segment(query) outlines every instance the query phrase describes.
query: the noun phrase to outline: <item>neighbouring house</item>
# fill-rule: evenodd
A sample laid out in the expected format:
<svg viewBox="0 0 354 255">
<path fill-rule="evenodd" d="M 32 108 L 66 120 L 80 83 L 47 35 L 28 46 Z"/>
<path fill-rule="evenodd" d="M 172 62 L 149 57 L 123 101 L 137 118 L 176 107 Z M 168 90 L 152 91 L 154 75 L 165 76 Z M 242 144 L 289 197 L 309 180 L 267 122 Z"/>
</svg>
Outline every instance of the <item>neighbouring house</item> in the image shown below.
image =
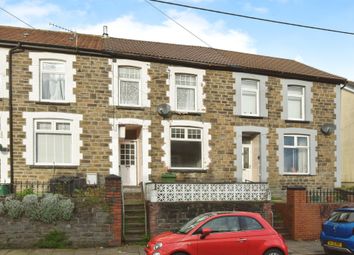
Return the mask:
<svg viewBox="0 0 354 255">
<path fill-rule="evenodd" d="M 0 75 L 1 173 L 1 182 L 36 180 L 46 181 L 54 176 L 83 174 L 93 182 L 100 181 L 109 174 L 120 175 L 125 186 L 135 186 L 142 182 L 159 182 L 163 174 L 169 172 L 175 173 L 178 182 L 240 182 L 267 183 L 276 197 L 285 186 L 300 185 L 311 188 L 339 186 L 341 179 L 341 169 L 336 157 L 339 151 L 339 129 L 324 131 L 323 127 L 339 126 L 340 88 L 347 80 L 292 60 L 202 47 L 122 39 L 99 36 L 0 26 Z"/>
<path fill-rule="evenodd" d="M 354 153 L 354 138 L 353 129 L 354 125 L 353 121 L 354 111 L 354 82 L 350 81 L 342 88 L 341 93 L 341 139 L 342 171 L 342 185 L 353 186 L 354 184 L 354 173 L 353 169 L 354 161 L 353 157 Z"/>
</svg>

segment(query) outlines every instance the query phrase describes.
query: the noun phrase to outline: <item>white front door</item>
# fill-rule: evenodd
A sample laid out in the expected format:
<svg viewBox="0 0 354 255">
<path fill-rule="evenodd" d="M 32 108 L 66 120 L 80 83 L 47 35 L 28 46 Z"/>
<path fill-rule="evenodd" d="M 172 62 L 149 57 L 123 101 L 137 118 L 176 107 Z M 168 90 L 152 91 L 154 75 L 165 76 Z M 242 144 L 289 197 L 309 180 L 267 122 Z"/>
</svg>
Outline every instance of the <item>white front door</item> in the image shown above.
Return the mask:
<svg viewBox="0 0 354 255">
<path fill-rule="evenodd" d="M 136 141 L 125 141 L 120 144 L 120 173 L 122 180 L 122 184 L 131 186 L 129 185 L 135 186 L 138 184 L 137 181 L 137 159 L 136 154 L 137 150 L 136 145 L 137 145 Z"/>
<path fill-rule="evenodd" d="M 252 145 L 250 144 L 243 144 L 242 147 L 242 169 L 243 167 L 242 174 L 242 182 L 252 181 L 253 179 L 252 168 L 251 163 L 252 165 Z"/>
</svg>

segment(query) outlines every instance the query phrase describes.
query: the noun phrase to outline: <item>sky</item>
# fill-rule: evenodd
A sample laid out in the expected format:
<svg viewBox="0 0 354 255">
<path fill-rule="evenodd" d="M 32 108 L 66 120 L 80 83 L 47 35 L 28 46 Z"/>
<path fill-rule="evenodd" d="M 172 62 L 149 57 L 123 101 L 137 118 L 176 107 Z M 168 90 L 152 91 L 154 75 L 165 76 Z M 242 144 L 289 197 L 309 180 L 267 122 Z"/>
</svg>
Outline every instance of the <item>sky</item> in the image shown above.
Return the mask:
<svg viewBox="0 0 354 255">
<path fill-rule="evenodd" d="M 146 0 L 63 0 L 59 1 L 49 0 L 0 0 L 0 7 L 4 8 L 33 26 L 42 29 L 59 30 L 48 24 L 52 23 L 78 32 L 102 35 L 102 26 L 107 24 L 109 36 L 114 37 L 194 45 L 207 46 L 203 42 L 177 25 L 164 15 L 169 16 L 189 30 L 209 45 L 215 48 L 293 59 L 317 68 L 346 78 L 354 81 L 354 36 L 310 30 L 227 16 L 156 3 L 151 3 L 161 10 L 165 15 L 148 4 Z M 169 0 L 169 1 L 264 18 L 354 32 L 354 0 L 211 0 Z M 0 25 L 26 26 L 0 10 Z"/>
</svg>

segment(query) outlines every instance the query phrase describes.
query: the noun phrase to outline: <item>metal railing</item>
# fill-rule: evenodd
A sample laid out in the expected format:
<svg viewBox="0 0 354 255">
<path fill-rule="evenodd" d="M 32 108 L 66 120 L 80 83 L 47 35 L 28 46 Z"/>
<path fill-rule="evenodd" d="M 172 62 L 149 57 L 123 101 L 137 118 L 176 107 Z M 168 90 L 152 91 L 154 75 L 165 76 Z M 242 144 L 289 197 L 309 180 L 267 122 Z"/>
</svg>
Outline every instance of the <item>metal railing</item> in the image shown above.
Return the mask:
<svg viewBox="0 0 354 255">
<path fill-rule="evenodd" d="M 268 183 L 146 183 L 146 200 L 153 202 L 183 202 L 206 201 L 267 201 L 271 200 L 271 194 Z"/>
<path fill-rule="evenodd" d="M 354 191 L 352 190 L 340 189 L 316 189 L 312 190 L 307 190 L 307 202 L 310 203 L 335 203 L 350 202 L 354 202 Z"/>
</svg>

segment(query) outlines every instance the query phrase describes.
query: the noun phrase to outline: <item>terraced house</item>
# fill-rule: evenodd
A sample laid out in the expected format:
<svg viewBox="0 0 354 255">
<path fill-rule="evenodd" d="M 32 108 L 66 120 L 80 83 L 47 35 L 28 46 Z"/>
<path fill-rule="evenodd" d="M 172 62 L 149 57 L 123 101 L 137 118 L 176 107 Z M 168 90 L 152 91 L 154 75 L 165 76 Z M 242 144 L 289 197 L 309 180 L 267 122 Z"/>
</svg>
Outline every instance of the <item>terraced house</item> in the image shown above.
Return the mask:
<svg viewBox="0 0 354 255">
<path fill-rule="evenodd" d="M 276 196 L 284 186 L 299 185 L 310 187 L 332 187 L 340 184 L 341 177 L 339 155 L 340 135 L 334 127 L 339 125 L 340 87 L 347 80 L 292 60 L 200 47 L 121 39 L 108 37 L 0 26 L 0 48 L 1 165 L 0 180 L 7 183 L 17 180 L 50 180 L 53 176 L 70 175 L 83 175 L 93 182 L 102 181 L 104 176 L 111 174 L 120 175 L 124 186 L 135 186 L 140 183 L 159 182 L 163 173 L 176 173 L 177 182 L 192 183 L 266 182 Z"/>
</svg>

